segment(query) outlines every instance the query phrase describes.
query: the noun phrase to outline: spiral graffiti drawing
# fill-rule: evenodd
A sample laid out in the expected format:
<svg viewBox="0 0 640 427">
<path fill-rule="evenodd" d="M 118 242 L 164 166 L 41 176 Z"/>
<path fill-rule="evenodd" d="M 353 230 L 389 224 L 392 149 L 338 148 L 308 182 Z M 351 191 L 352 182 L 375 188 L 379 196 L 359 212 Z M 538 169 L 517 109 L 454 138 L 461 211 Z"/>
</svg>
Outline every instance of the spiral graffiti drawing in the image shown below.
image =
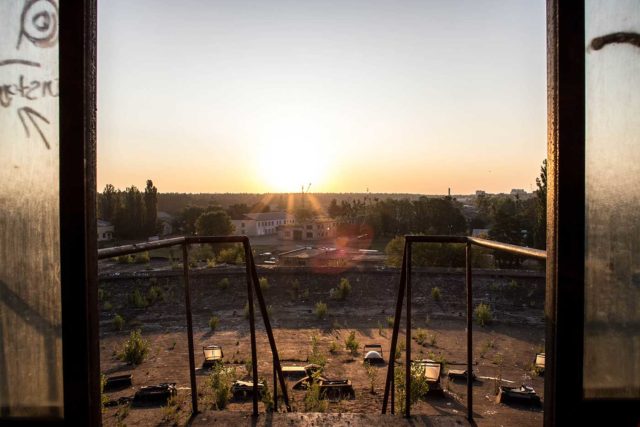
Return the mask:
<svg viewBox="0 0 640 427">
<path fill-rule="evenodd" d="M 43 48 L 54 46 L 56 44 L 58 36 L 58 7 L 54 0 L 28 0 L 24 6 L 21 17 L 21 26 L 17 46 L 19 48 L 23 37 L 32 42 L 35 46 Z"/>
</svg>

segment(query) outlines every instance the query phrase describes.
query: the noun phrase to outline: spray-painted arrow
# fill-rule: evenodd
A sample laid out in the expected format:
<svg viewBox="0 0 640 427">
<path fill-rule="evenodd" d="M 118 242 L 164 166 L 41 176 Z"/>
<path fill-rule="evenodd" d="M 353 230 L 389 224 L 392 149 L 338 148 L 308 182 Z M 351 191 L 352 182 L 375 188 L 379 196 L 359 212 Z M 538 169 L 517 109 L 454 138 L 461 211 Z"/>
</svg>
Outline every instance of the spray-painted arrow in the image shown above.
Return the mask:
<svg viewBox="0 0 640 427">
<path fill-rule="evenodd" d="M 42 139 L 47 149 L 50 149 L 50 145 L 35 119 L 34 116 L 40 119 L 46 123 L 46 125 L 50 123 L 48 119 L 35 110 L 29 107 L 23 107 L 18 109 L 18 115 L 22 123 L 26 133 L 27 137 L 31 137 L 30 136 L 29 128 L 26 122 L 25 117 L 28 119 L 38 132 Z"/>
</svg>

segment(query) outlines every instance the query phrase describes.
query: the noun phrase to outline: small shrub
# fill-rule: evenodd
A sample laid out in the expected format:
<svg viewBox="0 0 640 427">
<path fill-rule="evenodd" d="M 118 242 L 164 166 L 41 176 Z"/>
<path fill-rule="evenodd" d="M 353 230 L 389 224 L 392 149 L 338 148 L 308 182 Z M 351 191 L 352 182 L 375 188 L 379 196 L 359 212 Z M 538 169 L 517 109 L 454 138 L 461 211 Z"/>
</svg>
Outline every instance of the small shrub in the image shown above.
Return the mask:
<svg viewBox="0 0 640 427">
<path fill-rule="evenodd" d="M 370 388 L 370 392 L 371 394 L 375 394 L 375 388 L 378 378 L 378 372 L 376 368 L 372 366 L 369 362 L 364 362 L 367 377 L 369 381 Z"/>
<path fill-rule="evenodd" d="M 308 358 L 309 363 L 318 365 L 324 367 L 327 362 L 326 357 L 322 353 L 319 347 L 319 341 L 317 336 L 313 335 L 311 338 L 312 344 L 312 350 Z"/>
<path fill-rule="evenodd" d="M 209 326 L 211 331 L 214 332 L 215 332 L 219 323 L 219 319 L 218 316 L 213 315 L 209 320 Z"/>
<path fill-rule="evenodd" d="M 141 293 L 139 289 L 136 288 L 129 296 L 129 301 L 132 306 L 136 308 L 144 308 L 148 306 L 148 302 L 145 296 Z"/>
<path fill-rule="evenodd" d="M 210 405 L 211 409 L 222 410 L 227 406 L 231 396 L 231 383 L 235 375 L 233 375 L 234 371 L 230 371 L 220 364 L 218 364 L 213 367 L 212 371 L 207 380 L 207 387 L 211 392 L 211 400 Z"/>
<path fill-rule="evenodd" d="M 206 267 L 208 268 L 212 268 L 216 266 L 216 262 L 215 258 L 207 258 L 206 261 Z"/>
<path fill-rule="evenodd" d="M 429 389 L 426 376 L 424 374 L 425 367 L 417 364 L 411 366 L 410 384 L 411 390 L 411 398 L 410 405 L 414 404 L 422 397 L 426 395 Z M 401 366 L 395 370 L 395 384 L 397 393 L 395 398 L 398 411 L 404 416 L 406 413 L 406 399 L 405 366 Z"/>
<path fill-rule="evenodd" d="M 329 352 L 332 354 L 336 354 L 339 350 L 339 344 L 335 341 L 333 341 L 330 346 L 329 348 Z"/>
<path fill-rule="evenodd" d="M 396 347 L 395 356 L 395 360 L 400 360 L 402 352 L 405 350 L 405 345 L 404 341 L 399 341 Z"/>
<path fill-rule="evenodd" d="M 122 255 L 115 258 L 117 259 L 117 263 L 122 264 L 129 264 L 133 263 L 134 259 L 131 255 Z"/>
<path fill-rule="evenodd" d="M 386 332 L 385 334 L 384 329 L 382 324 L 379 320 L 378 322 L 378 332 L 380 336 L 385 337 L 386 337 Z"/>
<path fill-rule="evenodd" d="M 166 406 L 162 407 L 163 421 L 167 422 L 173 426 L 177 426 L 180 420 L 180 416 L 179 412 L 180 408 L 177 396 L 171 396 L 167 401 Z"/>
<path fill-rule="evenodd" d="M 337 287 L 330 290 L 330 298 L 338 300 L 345 300 L 351 292 L 351 286 L 349 280 L 345 278 L 341 278 L 339 283 Z"/>
<path fill-rule="evenodd" d="M 308 299 L 309 297 L 309 289 L 305 289 L 301 294 L 302 295 L 300 295 L 302 299 Z"/>
<path fill-rule="evenodd" d="M 433 289 L 432 287 L 431 293 L 432 299 L 435 301 L 439 301 L 441 298 L 441 292 L 439 288 L 440 287 L 434 287 Z"/>
<path fill-rule="evenodd" d="M 316 303 L 315 308 L 315 314 L 317 318 L 321 320 L 325 318 L 328 312 L 328 308 L 326 303 L 320 301 L 320 302 Z"/>
<path fill-rule="evenodd" d="M 111 311 L 113 309 L 113 305 L 108 301 L 105 301 L 103 305 L 104 310 L 109 311 Z"/>
<path fill-rule="evenodd" d="M 147 251 L 135 254 L 135 256 L 133 260 L 134 263 L 139 264 L 147 264 L 151 261 L 150 260 L 149 252 Z"/>
<path fill-rule="evenodd" d="M 130 337 L 124 344 L 123 349 L 119 356 L 120 359 L 134 365 L 138 365 L 142 363 L 146 357 L 149 351 L 149 343 L 141 337 L 141 330 L 135 330 L 131 332 Z"/>
<path fill-rule="evenodd" d="M 474 310 L 474 316 L 476 320 L 479 325 L 484 326 L 490 323 L 493 320 L 491 308 L 488 304 L 480 303 Z"/>
<path fill-rule="evenodd" d="M 104 392 L 104 388 L 106 384 L 107 380 L 107 376 L 101 373 L 100 383 L 101 403 L 102 412 L 104 413 L 106 404 L 109 400 L 109 398 Z"/>
<path fill-rule="evenodd" d="M 423 329 L 419 329 L 414 333 L 413 338 L 419 345 L 425 345 L 427 340 L 427 332 Z"/>
<path fill-rule="evenodd" d="M 218 285 L 220 289 L 225 290 L 229 287 L 230 283 L 229 279 L 225 277 L 218 282 Z"/>
<path fill-rule="evenodd" d="M 429 334 L 428 339 L 429 343 L 431 346 L 435 346 L 436 344 L 436 335 L 434 334 Z"/>
<path fill-rule="evenodd" d="M 327 408 L 328 404 L 326 401 L 321 399 L 321 392 L 318 379 L 318 372 L 313 377 L 310 387 L 308 388 L 304 398 L 304 410 L 308 412 L 325 412 Z"/>
<path fill-rule="evenodd" d="M 268 413 L 274 411 L 275 407 L 275 403 L 267 382 L 266 379 L 263 378 L 259 381 L 264 384 L 261 401 L 264 404 L 265 410 Z"/>
<path fill-rule="evenodd" d="M 235 245 L 229 248 L 221 250 L 218 255 L 216 261 L 219 263 L 236 264 L 240 264 L 244 263 L 245 254 L 243 246 Z"/>
<path fill-rule="evenodd" d="M 119 331 L 123 329 L 125 322 L 124 318 L 118 314 L 115 314 L 114 319 L 113 317 L 112 323 L 114 330 L 115 330 Z"/>
<path fill-rule="evenodd" d="M 259 281 L 260 290 L 264 292 L 269 289 L 269 285 L 268 280 L 266 277 L 261 277 L 260 276 Z"/>
<path fill-rule="evenodd" d="M 147 300 L 148 304 L 153 304 L 157 301 L 160 300 L 164 301 L 165 297 L 164 290 L 160 287 L 156 285 L 153 285 L 148 289 L 147 294 Z"/>
<path fill-rule="evenodd" d="M 393 316 L 388 316 L 386 319 L 386 320 L 388 327 L 393 328 L 394 324 L 394 320 L 395 320 Z"/>
<path fill-rule="evenodd" d="M 359 347 L 359 343 L 356 339 L 356 336 L 355 331 L 351 331 L 347 338 L 345 340 L 345 349 L 349 351 L 350 352 L 352 356 L 354 356 L 358 354 Z"/>
</svg>

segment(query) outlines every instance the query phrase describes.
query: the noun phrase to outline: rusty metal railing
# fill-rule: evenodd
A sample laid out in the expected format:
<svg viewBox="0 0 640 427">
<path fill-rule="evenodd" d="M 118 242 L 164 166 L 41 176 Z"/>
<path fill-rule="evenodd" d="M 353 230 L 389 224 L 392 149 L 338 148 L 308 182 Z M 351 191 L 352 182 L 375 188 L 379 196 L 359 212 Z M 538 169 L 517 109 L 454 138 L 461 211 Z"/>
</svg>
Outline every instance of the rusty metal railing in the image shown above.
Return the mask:
<svg viewBox="0 0 640 427">
<path fill-rule="evenodd" d="M 473 352 L 472 348 L 473 336 L 472 265 L 472 257 L 471 246 L 474 245 L 535 259 L 546 260 L 546 251 L 535 249 L 478 238 L 462 236 L 429 236 L 407 235 L 405 241 L 401 274 L 394 320 L 389 360 L 384 393 L 382 414 L 386 414 L 390 392 L 391 392 L 391 413 L 394 414 L 395 387 L 394 382 L 395 356 L 402 311 L 403 299 L 406 292 L 407 299 L 406 303 L 405 396 L 405 417 L 411 416 L 411 323 L 411 281 L 412 267 L 411 263 L 412 243 L 444 243 L 465 244 L 466 294 L 467 328 L 467 419 L 473 422 L 473 383 L 472 366 Z"/>
<path fill-rule="evenodd" d="M 244 245 L 245 259 L 251 343 L 253 387 L 253 415 L 258 415 L 258 366 L 255 327 L 255 319 L 253 293 L 255 291 L 259 307 L 264 323 L 273 357 L 274 379 L 274 401 L 276 409 L 278 398 L 276 376 L 280 384 L 286 411 L 291 412 L 287 390 L 273 333 L 263 295 L 260 288 L 255 262 L 248 237 L 244 236 L 199 236 L 195 237 L 182 237 L 102 249 L 98 250 L 98 259 L 104 259 L 162 248 L 182 245 L 183 257 L 183 274 L 189 353 L 189 361 L 192 407 L 192 414 L 198 413 L 197 386 L 195 372 L 195 363 L 190 285 L 189 280 L 189 267 L 188 256 L 190 244 L 207 244 L 238 243 Z"/>
</svg>

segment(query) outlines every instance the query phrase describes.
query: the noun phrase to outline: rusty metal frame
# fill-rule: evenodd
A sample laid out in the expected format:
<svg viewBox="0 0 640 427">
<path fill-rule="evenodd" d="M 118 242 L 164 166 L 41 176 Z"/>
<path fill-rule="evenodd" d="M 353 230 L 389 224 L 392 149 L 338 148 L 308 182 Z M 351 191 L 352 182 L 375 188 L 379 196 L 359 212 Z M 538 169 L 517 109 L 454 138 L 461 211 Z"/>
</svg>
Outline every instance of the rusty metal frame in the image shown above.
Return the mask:
<svg viewBox="0 0 640 427">
<path fill-rule="evenodd" d="M 386 377 L 383 401 L 382 414 L 386 414 L 387 410 L 389 395 L 391 395 L 391 413 L 394 414 L 394 385 L 395 355 L 402 312 L 403 299 L 406 292 L 406 319 L 405 384 L 410 384 L 411 376 L 411 305 L 412 301 L 411 284 L 412 262 L 411 263 L 412 243 L 442 243 L 465 244 L 465 267 L 467 328 L 467 372 L 472 373 L 473 351 L 473 334 L 472 265 L 472 250 L 473 245 L 540 260 L 545 260 L 547 256 L 545 251 L 478 238 L 462 236 L 446 236 L 436 235 L 430 236 L 406 235 L 400 280 L 397 298 L 388 368 Z M 467 375 L 467 419 L 473 422 L 473 375 Z M 408 419 L 411 415 L 411 387 L 405 386 L 405 415 Z"/>
<path fill-rule="evenodd" d="M 192 405 L 192 415 L 198 414 L 197 385 L 195 371 L 195 361 L 192 316 L 191 293 L 188 258 L 189 245 L 194 243 L 205 244 L 238 243 L 243 245 L 245 255 L 245 259 L 251 342 L 253 387 L 252 400 L 254 417 L 258 415 L 258 362 L 255 329 L 254 291 L 256 296 L 261 315 L 263 319 L 273 357 L 274 379 L 274 400 L 277 409 L 277 389 L 276 376 L 280 383 L 282 396 L 287 412 L 291 412 L 291 408 L 284 378 L 277 349 L 264 298 L 259 285 L 259 280 L 248 236 L 195 236 L 193 237 L 182 237 L 102 249 L 98 250 L 98 259 L 104 259 L 162 248 L 181 245 L 183 253 L 183 273 L 189 354 L 189 365 Z"/>
</svg>

